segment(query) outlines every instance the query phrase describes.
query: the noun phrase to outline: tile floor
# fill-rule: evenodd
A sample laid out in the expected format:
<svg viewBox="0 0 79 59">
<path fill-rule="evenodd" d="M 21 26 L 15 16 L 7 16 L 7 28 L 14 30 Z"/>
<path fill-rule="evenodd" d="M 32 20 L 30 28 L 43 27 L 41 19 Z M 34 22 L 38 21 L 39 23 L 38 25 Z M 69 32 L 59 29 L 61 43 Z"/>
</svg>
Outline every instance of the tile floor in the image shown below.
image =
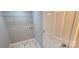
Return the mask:
<svg viewBox="0 0 79 59">
<path fill-rule="evenodd" d="M 62 45 L 63 41 L 58 39 L 54 37 L 52 37 L 49 35 L 44 34 L 43 37 L 43 47 L 46 48 L 62 48 L 61 43 Z M 10 44 L 10 48 L 41 48 L 37 41 L 34 39 L 31 39 L 23 41 L 16 43 Z"/>
<path fill-rule="evenodd" d="M 40 46 L 36 41 L 35 39 L 30 39 L 28 40 L 23 41 L 16 43 L 10 44 L 10 48 L 40 48 Z"/>
</svg>

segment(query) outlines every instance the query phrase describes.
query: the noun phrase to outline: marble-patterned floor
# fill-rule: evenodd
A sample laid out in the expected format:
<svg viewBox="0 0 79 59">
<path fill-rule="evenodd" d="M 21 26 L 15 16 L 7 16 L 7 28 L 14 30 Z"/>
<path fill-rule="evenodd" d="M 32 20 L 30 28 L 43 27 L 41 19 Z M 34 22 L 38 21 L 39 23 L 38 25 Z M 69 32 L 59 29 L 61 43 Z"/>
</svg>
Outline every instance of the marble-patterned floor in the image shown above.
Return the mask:
<svg viewBox="0 0 79 59">
<path fill-rule="evenodd" d="M 40 46 L 35 39 L 31 39 L 23 41 L 16 43 L 10 44 L 10 48 L 40 48 Z"/>
<path fill-rule="evenodd" d="M 44 34 L 43 37 L 43 48 L 64 48 L 60 45 L 64 42 L 63 41 L 58 39 L 55 37 L 51 37 L 50 35 L 46 34 Z M 34 39 L 31 39 L 23 41 L 16 43 L 10 44 L 10 48 L 41 48 L 37 41 Z"/>
</svg>

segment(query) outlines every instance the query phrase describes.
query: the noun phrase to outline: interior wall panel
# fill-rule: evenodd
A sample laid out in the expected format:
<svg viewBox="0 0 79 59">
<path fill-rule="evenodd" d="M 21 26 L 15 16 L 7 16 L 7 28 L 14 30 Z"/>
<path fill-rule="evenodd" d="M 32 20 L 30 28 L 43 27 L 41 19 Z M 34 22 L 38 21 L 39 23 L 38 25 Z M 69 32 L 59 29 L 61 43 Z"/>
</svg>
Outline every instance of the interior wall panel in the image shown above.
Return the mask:
<svg viewBox="0 0 79 59">
<path fill-rule="evenodd" d="M 63 11 L 58 11 L 54 12 L 56 13 L 56 18 L 55 31 L 55 35 L 61 38 L 62 38 L 63 29 L 64 25 L 64 16 L 65 16 Z"/>
<path fill-rule="evenodd" d="M 19 11 L 15 12 L 11 11 L 13 12 L 4 12 L 4 16 L 3 16 L 6 24 L 8 28 L 8 30 L 10 37 L 11 41 L 9 42 L 14 43 L 21 41 L 26 40 L 33 38 L 33 29 L 32 28 L 33 24 L 32 13 L 27 11 L 28 12 L 17 12 Z"/>
<path fill-rule="evenodd" d="M 35 11 L 33 13 L 33 32 L 35 40 L 39 43 L 42 48 L 43 46 L 43 28 L 42 25 L 43 27 L 42 22 L 42 12 L 40 11 L 41 12 Z"/>
<path fill-rule="evenodd" d="M 46 11 L 44 12 L 43 13 L 43 29 L 46 33 L 50 33 L 51 35 L 55 34 L 55 12 L 53 10 L 52 12 L 50 11 L 51 12 Z"/>
<path fill-rule="evenodd" d="M 2 15 L 0 17 L 0 48 L 9 48 L 10 40 L 9 36 L 6 25 L 5 25 Z M 0 13 L 2 14 L 1 11 Z"/>
<path fill-rule="evenodd" d="M 63 31 L 63 39 L 67 41 L 68 43 L 70 35 L 71 32 L 74 19 L 75 12 L 73 11 L 68 11 L 66 12 L 65 13 L 65 21 Z"/>
</svg>

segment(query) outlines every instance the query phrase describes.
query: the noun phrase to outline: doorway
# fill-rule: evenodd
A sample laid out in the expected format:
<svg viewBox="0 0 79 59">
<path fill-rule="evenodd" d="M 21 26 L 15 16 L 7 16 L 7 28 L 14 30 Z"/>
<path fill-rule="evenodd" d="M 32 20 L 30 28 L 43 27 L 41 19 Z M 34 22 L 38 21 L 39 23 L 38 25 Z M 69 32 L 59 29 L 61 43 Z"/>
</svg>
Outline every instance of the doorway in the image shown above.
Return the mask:
<svg viewBox="0 0 79 59">
<path fill-rule="evenodd" d="M 74 22 L 76 18 L 76 12 L 74 11 L 44 11 L 43 14 L 43 43 L 44 47 L 47 47 L 52 48 L 53 47 L 58 48 L 56 47 L 61 48 L 65 47 L 68 48 L 70 47 L 72 34 L 73 28 L 75 24 L 74 23 Z"/>
</svg>

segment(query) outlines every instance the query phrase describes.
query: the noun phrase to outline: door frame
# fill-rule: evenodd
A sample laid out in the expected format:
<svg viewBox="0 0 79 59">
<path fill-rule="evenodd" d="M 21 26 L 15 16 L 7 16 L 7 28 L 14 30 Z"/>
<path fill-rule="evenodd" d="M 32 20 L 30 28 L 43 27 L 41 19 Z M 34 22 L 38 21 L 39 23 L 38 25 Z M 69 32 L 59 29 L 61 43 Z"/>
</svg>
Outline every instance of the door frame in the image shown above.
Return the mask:
<svg viewBox="0 0 79 59">
<path fill-rule="evenodd" d="M 76 13 L 74 20 L 73 26 L 70 38 L 69 48 L 74 48 L 75 46 L 75 45 L 77 34 L 79 27 L 79 12 L 77 10 Z"/>
</svg>

